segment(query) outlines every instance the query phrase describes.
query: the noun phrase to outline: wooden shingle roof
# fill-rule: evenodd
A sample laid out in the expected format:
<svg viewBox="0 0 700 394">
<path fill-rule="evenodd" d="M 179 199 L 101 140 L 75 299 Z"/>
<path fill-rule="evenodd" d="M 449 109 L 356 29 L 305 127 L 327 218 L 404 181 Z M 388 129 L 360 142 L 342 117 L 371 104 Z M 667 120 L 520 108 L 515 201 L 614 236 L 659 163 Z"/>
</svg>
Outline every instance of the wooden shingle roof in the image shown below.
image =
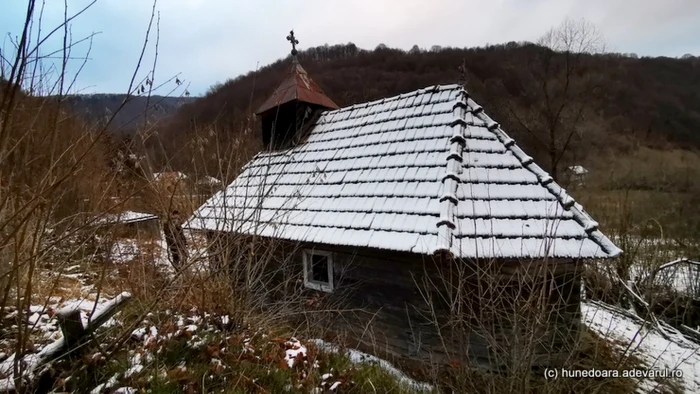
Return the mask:
<svg viewBox="0 0 700 394">
<path fill-rule="evenodd" d="M 307 103 L 319 105 L 325 108 L 332 109 L 337 109 L 338 107 L 308 75 L 308 74 L 294 57 L 290 72 L 286 79 L 278 86 L 274 92 L 261 106 L 255 113 L 257 115 L 291 101 L 296 100 Z"/>
<path fill-rule="evenodd" d="M 425 254 L 446 250 L 461 258 L 519 258 L 552 257 L 593 258 L 614 256 L 622 252 L 598 230 L 598 224 L 488 116 L 460 85 L 430 87 L 394 97 L 324 112 L 313 128 L 304 144 L 285 151 L 262 152 L 248 163 L 235 181 L 200 207 L 186 225 L 190 228 L 254 234 L 294 241 L 376 248 Z"/>
</svg>

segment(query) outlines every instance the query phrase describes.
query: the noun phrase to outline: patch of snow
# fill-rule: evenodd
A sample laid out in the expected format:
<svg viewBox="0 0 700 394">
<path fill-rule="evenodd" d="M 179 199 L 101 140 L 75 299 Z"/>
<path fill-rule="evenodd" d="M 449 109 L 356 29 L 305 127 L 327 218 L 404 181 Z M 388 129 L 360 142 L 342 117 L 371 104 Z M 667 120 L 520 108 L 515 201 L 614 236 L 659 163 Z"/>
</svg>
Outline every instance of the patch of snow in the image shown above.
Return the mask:
<svg viewBox="0 0 700 394">
<path fill-rule="evenodd" d="M 145 347 L 149 346 L 151 344 L 155 344 L 158 340 L 158 330 L 155 326 L 151 326 L 148 333 L 144 336 L 143 342 Z"/>
<path fill-rule="evenodd" d="M 197 183 L 203 185 L 210 185 L 208 186 L 220 185 L 222 182 L 218 179 L 214 177 L 207 175 L 200 179 Z"/>
<path fill-rule="evenodd" d="M 124 377 L 127 378 L 132 377 L 130 376 L 136 375 L 142 372 L 145 366 L 138 364 L 131 367 L 125 372 Z"/>
<path fill-rule="evenodd" d="M 29 316 L 28 321 L 30 325 L 35 325 L 39 323 L 41 321 L 47 321 L 49 320 L 49 316 L 45 314 L 35 313 L 33 313 L 33 314 Z"/>
<path fill-rule="evenodd" d="M 129 365 L 132 366 L 138 365 L 141 364 L 142 358 L 142 357 L 141 353 L 136 352 L 129 360 Z"/>
<path fill-rule="evenodd" d="M 110 261 L 116 264 L 124 264 L 129 262 L 133 260 L 139 256 L 140 250 L 139 246 L 136 240 L 132 239 L 121 239 L 115 241 L 112 246 L 110 250 Z"/>
<path fill-rule="evenodd" d="M 84 274 L 82 273 L 74 273 L 72 274 L 62 274 L 60 275 L 64 278 L 73 279 L 79 280 L 83 278 Z"/>
<path fill-rule="evenodd" d="M 171 171 L 173 172 L 159 172 L 153 173 L 153 177 L 155 181 L 166 180 L 170 179 L 171 180 L 183 180 L 188 178 L 186 174 L 179 172 Z"/>
<path fill-rule="evenodd" d="M 662 286 L 668 288 L 685 295 L 700 299 L 700 262 L 682 258 L 670 262 L 659 266 L 657 274 L 653 279 L 653 285 Z M 639 276 L 649 280 L 648 273 Z"/>
<path fill-rule="evenodd" d="M 132 330 L 131 337 L 137 340 L 142 340 L 146 334 L 146 329 L 142 327 Z"/>
<path fill-rule="evenodd" d="M 211 358 L 211 366 L 215 371 L 220 372 L 226 369 L 226 367 L 220 359 L 215 358 Z"/>
<path fill-rule="evenodd" d="M 45 306 L 31 305 L 28 307 L 28 311 L 31 313 L 38 313 L 40 314 L 45 312 Z"/>
<path fill-rule="evenodd" d="M 207 341 L 203 338 L 199 338 L 197 335 L 193 335 L 189 342 L 188 343 L 188 347 L 195 349 L 201 348 L 202 346 L 206 345 Z"/>
<path fill-rule="evenodd" d="M 295 360 L 303 358 L 307 355 L 307 350 L 305 346 L 301 344 L 302 343 L 293 337 L 288 341 L 284 343 L 287 348 L 285 356 L 285 360 L 290 368 L 294 367 Z"/>
<path fill-rule="evenodd" d="M 320 339 L 314 339 L 309 342 L 314 343 L 321 350 L 334 353 L 344 353 L 352 363 L 367 363 L 377 365 L 396 378 L 400 383 L 404 384 L 413 389 L 419 391 L 433 391 L 434 387 L 427 383 L 415 381 L 399 370 L 387 361 L 372 355 L 364 353 L 355 349 L 347 349 L 344 351 L 336 345 L 324 341 Z"/>
<path fill-rule="evenodd" d="M 57 315 L 66 315 L 78 309 L 82 312 L 81 316 L 83 324 L 85 327 L 91 319 L 96 319 L 111 308 L 116 304 L 120 303 L 125 299 L 131 297 L 131 294 L 127 292 L 123 292 L 112 299 L 102 298 L 96 303 L 95 301 L 83 298 L 70 300 L 66 301 L 62 309 L 58 311 Z M 112 317 L 100 326 L 103 327 L 115 326 L 116 322 Z"/>
<path fill-rule="evenodd" d="M 590 172 L 587 169 L 580 165 L 576 165 L 568 167 L 568 170 L 572 173 L 576 175 L 584 175 Z"/>
<path fill-rule="evenodd" d="M 337 381 L 331 385 L 329 389 L 329 390 L 334 391 L 339 385 L 340 387 L 341 382 L 339 381 Z"/>
<path fill-rule="evenodd" d="M 110 378 L 106 383 L 103 383 L 94 388 L 90 393 L 91 394 L 99 394 L 104 390 L 110 389 L 118 384 L 119 376 L 119 374 L 116 374 Z"/>
<path fill-rule="evenodd" d="M 202 319 L 202 317 L 200 316 L 194 315 L 189 317 L 188 316 L 188 320 L 193 323 L 197 323 L 201 321 Z"/>
</svg>

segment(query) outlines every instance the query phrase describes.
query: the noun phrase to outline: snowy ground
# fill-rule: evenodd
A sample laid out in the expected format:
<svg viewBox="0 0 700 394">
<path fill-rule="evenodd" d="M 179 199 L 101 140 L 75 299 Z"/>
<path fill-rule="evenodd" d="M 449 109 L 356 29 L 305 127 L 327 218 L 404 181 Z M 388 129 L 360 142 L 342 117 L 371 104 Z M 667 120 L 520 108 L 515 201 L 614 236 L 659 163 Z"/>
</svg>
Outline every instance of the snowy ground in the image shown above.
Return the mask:
<svg viewBox="0 0 700 394">
<path fill-rule="evenodd" d="M 115 241 L 112 245 L 108 259 L 115 264 L 127 264 L 140 260 L 146 263 L 152 263 L 165 273 L 174 273 L 168 250 L 168 246 L 165 240 L 164 234 L 161 232 L 159 239 L 139 240 L 129 238 L 119 239 Z M 188 255 L 190 259 L 190 268 L 194 270 L 206 269 L 208 264 L 206 238 L 198 234 L 189 232 L 184 232 L 187 240 Z"/>
<path fill-rule="evenodd" d="M 33 350 L 23 358 L 28 367 L 40 361 L 43 355 L 62 340 L 56 313 L 61 310 L 70 309 L 79 309 L 85 326 L 93 313 L 99 312 L 114 295 L 103 289 L 99 292 L 96 284 L 98 275 L 90 272 L 83 272 L 85 267 L 74 265 L 39 273 L 41 280 L 56 285 L 51 294 L 57 294 L 46 299 L 35 299 L 25 315 L 27 324 L 32 330 L 32 342 Z M 159 238 L 149 240 L 119 239 L 114 242 L 109 250 L 108 261 L 116 265 L 140 263 L 154 264 L 163 274 L 171 275 L 175 272 L 170 261 L 167 245 L 162 234 Z M 11 390 L 14 386 L 11 377 L 14 364 L 13 344 L 8 340 L 0 340 L 0 392 Z M 207 269 L 206 239 L 195 234 L 187 233 L 187 243 L 192 263 L 189 267 L 191 271 Z M 9 306 L 6 311 L 5 320 L 13 321 L 19 313 Z M 117 316 L 105 321 L 102 327 L 108 327 L 119 324 Z M 112 382 L 106 382 L 102 389 L 113 387 Z M 188 330 L 195 331 L 197 326 L 190 325 Z M 10 329 L 16 330 L 17 326 L 9 323 Z M 108 275 L 115 273 L 108 270 Z M 25 377 L 31 378 L 31 373 Z"/>
<path fill-rule="evenodd" d="M 64 344 L 58 324 L 56 311 L 62 311 L 66 312 L 80 309 L 83 326 L 87 326 L 92 317 L 96 318 L 115 302 L 119 302 L 123 298 L 128 298 L 132 296 L 128 293 L 123 293 L 116 297 L 109 299 L 104 296 L 99 297 L 94 293 L 88 295 L 84 298 L 70 299 L 64 300 L 59 297 L 51 297 L 45 305 L 34 305 L 29 307 L 27 322 L 28 326 L 32 328 L 34 334 L 32 340 L 34 349 L 23 356 L 20 361 L 24 369 L 23 377 L 27 379 L 34 379 L 34 369 L 49 360 Z M 9 354 L 10 343 L 2 341 L 3 350 L 0 363 L 0 392 L 15 390 L 13 372 L 15 364 L 15 354 Z M 119 324 L 113 316 L 101 325 L 101 327 L 109 327 Z M 14 319 L 17 315 L 17 310 L 7 314 L 6 319 Z"/>
<path fill-rule="evenodd" d="M 420 392 L 430 392 L 434 390 L 434 386 L 427 383 L 417 381 L 409 377 L 390 363 L 373 355 L 367 354 L 355 349 L 341 349 L 336 345 L 324 341 L 320 339 L 315 339 L 311 341 L 324 351 L 335 353 L 344 353 L 354 364 L 365 363 L 373 364 L 379 366 L 393 376 L 400 382 L 414 390 Z"/>
<path fill-rule="evenodd" d="M 640 319 L 633 316 L 628 312 L 606 304 L 590 301 L 582 303 L 582 318 L 586 325 L 603 337 L 615 341 L 623 351 L 627 349 L 627 354 L 638 356 L 645 362 L 648 368 L 659 369 L 677 369 L 683 372 L 682 383 L 686 392 L 700 394 L 700 345 L 693 342 L 669 326 L 663 325 L 659 328 L 651 328 Z M 654 381 L 641 380 L 639 386 L 639 393 L 651 393 L 657 385 Z"/>
</svg>

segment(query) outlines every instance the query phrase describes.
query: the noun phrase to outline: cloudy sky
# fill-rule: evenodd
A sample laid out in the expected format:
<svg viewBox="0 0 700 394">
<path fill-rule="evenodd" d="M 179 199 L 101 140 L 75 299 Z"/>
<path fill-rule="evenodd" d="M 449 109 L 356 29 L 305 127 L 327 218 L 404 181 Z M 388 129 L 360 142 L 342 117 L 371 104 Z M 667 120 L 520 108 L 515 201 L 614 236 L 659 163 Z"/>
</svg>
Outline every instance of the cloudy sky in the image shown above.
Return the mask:
<svg viewBox="0 0 700 394">
<path fill-rule="evenodd" d="M 617 52 L 633 52 L 639 55 L 676 57 L 688 53 L 700 56 L 700 0 L 353 0 L 159 0 L 156 7 L 160 14 L 160 39 L 156 80 L 161 81 L 179 73 L 179 78 L 186 81 L 193 96 L 203 94 L 211 86 L 287 55 L 290 49 L 285 38 L 290 29 L 295 29 L 301 49 L 312 46 L 352 42 L 362 48 L 371 49 L 380 44 L 408 49 L 415 45 L 426 48 L 434 45 L 466 47 L 515 41 L 534 41 L 548 29 L 566 18 L 585 18 L 596 25 L 606 38 L 608 49 Z M 70 24 L 73 41 L 95 33 L 89 59 L 78 78 L 76 86 L 81 93 L 125 92 L 141 50 L 152 6 L 149 0 L 98 0 L 95 4 Z M 4 35 L 1 45 L 4 55 L 12 51 L 12 38 L 20 34 L 26 11 L 26 2 L 21 0 L 0 0 L 0 30 Z M 63 19 L 63 0 L 46 0 L 42 35 Z M 68 0 L 69 14 L 76 12 L 88 4 L 89 0 Z M 84 56 L 89 46 L 86 41 L 74 48 L 74 57 Z M 60 40 L 48 40 L 42 54 L 59 47 Z M 146 53 L 146 62 L 151 66 L 154 52 L 152 46 Z M 77 70 L 82 62 L 74 59 L 70 66 L 71 71 Z"/>
</svg>

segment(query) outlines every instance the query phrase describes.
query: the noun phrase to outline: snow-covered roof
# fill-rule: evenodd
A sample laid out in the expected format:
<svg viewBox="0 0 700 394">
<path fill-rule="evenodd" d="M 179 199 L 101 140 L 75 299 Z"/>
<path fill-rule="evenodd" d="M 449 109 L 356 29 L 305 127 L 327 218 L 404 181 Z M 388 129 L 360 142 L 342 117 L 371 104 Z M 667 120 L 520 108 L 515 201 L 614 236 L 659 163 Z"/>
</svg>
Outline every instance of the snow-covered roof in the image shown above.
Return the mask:
<svg viewBox="0 0 700 394">
<path fill-rule="evenodd" d="M 305 143 L 284 151 L 261 152 L 243 168 L 241 175 L 225 189 L 216 194 L 195 212 L 185 225 L 190 228 L 254 234 L 294 241 L 376 248 L 425 254 L 446 250 L 461 258 L 581 257 L 586 258 L 614 256 L 622 252 L 598 230 L 598 224 L 490 118 L 459 84 L 431 87 L 385 99 L 324 112 L 310 132 Z"/>
<path fill-rule="evenodd" d="M 115 214 L 109 214 L 101 217 L 93 222 L 97 225 L 116 224 L 118 223 L 123 224 L 134 223 L 138 222 L 158 219 L 157 215 L 132 211 L 126 211 Z"/>
<path fill-rule="evenodd" d="M 588 173 L 589 172 L 587 169 L 580 165 L 576 165 L 568 167 L 568 170 L 572 173 L 576 175 L 583 175 Z"/>
</svg>

